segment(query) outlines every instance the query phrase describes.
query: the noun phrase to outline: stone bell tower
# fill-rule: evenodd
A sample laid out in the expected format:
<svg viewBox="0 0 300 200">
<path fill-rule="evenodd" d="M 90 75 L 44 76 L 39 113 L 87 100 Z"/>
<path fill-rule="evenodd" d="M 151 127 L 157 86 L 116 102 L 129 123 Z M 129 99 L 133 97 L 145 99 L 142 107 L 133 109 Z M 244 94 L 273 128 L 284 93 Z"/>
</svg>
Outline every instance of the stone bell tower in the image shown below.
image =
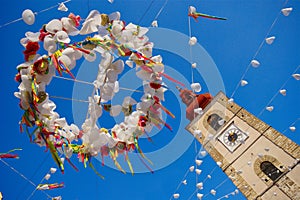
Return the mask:
<svg viewBox="0 0 300 200">
<path fill-rule="evenodd" d="M 229 100 L 224 93 L 220 92 L 213 98 L 208 94 L 200 95 L 196 95 L 185 89 L 180 89 L 180 95 L 187 107 L 187 117 L 191 122 L 186 128 L 199 141 L 214 160 L 221 163 L 221 168 L 244 195 L 247 199 L 270 200 L 279 200 L 300 199 L 300 148 L 297 144 L 262 121 L 237 104 Z M 202 113 L 195 113 L 190 110 L 197 107 L 202 107 Z M 189 95 L 191 98 L 186 100 Z"/>
</svg>

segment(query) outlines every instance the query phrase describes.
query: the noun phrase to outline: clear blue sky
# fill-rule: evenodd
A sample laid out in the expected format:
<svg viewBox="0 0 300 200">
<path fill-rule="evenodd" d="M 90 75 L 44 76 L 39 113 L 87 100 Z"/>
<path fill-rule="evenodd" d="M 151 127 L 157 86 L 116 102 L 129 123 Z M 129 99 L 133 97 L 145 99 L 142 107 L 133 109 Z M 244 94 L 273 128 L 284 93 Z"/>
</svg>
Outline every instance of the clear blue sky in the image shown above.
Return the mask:
<svg viewBox="0 0 300 200">
<path fill-rule="evenodd" d="M 57 171 L 48 182 L 65 182 L 65 188 L 47 192 L 52 196 L 60 195 L 66 200 L 81 199 L 105 199 L 114 200 L 119 199 L 144 200 L 169 199 L 175 191 L 180 193 L 182 199 L 187 199 L 195 189 L 195 173 L 189 173 L 186 178 L 188 182 L 187 186 L 182 186 L 176 191 L 177 187 L 188 168 L 194 164 L 195 146 L 188 132 L 180 129 L 188 124 L 187 120 L 180 119 L 185 115 L 179 110 L 178 92 L 173 90 L 167 92 L 165 106 L 174 112 L 176 119 L 167 118 L 167 122 L 173 126 L 173 132 L 164 129 L 153 136 L 154 143 L 149 143 L 146 138 L 141 140 L 142 149 L 146 152 L 159 151 L 169 144 L 173 144 L 174 138 L 184 138 L 171 148 L 167 149 L 169 153 L 161 153 L 154 162 L 154 169 L 176 154 L 181 156 L 169 165 L 152 173 L 139 173 L 132 176 L 129 172 L 125 175 L 116 170 L 106 166 L 104 167 L 94 158 L 94 164 L 98 171 L 105 176 L 105 180 L 100 179 L 89 167 L 85 169 L 77 160 L 75 155 L 72 160 L 78 167 L 81 172 L 76 172 L 66 163 L 66 170 L 64 176 Z M 170 0 L 157 19 L 160 28 L 165 28 L 189 35 L 187 11 L 189 5 L 195 6 L 199 12 L 225 17 L 228 21 L 216 21 L 200 18 L 198 24 L 191 19 L 192 35 L 197 37 L 199 43 L 211 57 L 217 67 L 225 87 L 224 92 L 230 97 L 245 70 L 265 36 L 285 1 L 281 0 L 248 0 L 212 0 L 190 1 Z M 22 112 L 18 105 L 18 101 L 13 94 L 17 89 L 18 85 L 14 80 L 17 65 L 23 62 L 23 48 L 19 42 L 27 30 L 35 32 L 45 23 L 54 18 L 60 18 L 72 12 L 85 18 L 91 9 L 96 9 L 103 13 L 109 13 L 115 11 L 120 11 L 122 19 L 127 22 L 138 23 L 142 26 L 149 26 L 165 1 L 117 0 L 112 4 L 104 0 L 73 0 L 65 5 L 70 9 L 66 14 L 55 9 L 37 15 L 35 25 L 29 26 L 20 21 L 5 27 L 0 28 L 0 34 L 2 41 L 0 79 L 1 103 L 2 107 L 0 152 L 5 152 L 16 147 L 24 149 L 18 153 L 21 159 L 13 160 L 4 160 L 37 185 L 50 168 L 55 166 L 50 154 L 44 149 L 30 143 L 26 133 L 21 134 L 18 125 Z M 249 83 L 246 87 L 238 89 L 234 96 L 235 101 L 255 115 L 259 114 L 272 97 L 300 64 L 300 0 L 291 0 L 285 5 L 294 9 L 288 18 L 280 15 L 270 34 L 276 36 L 275 42 L 271 45 L 264 44 L 256 57 L 262 64 L 258 69 L 250 68 L 245 78 Z M 286 85 L 287 93 L 286 97 L 279 95 L 271 102 L 274 107 L 273 112 L 264 112 L 258 117 L 283 133 L 290 124 L 300 117 L 300 82 L 290 78 Z M 0 191 L 6 199 L 26 199 L 35 188 L 0 161 Z M 23 10 L 28 8 L 36 12 L 52 6 L 59 2 L 55 0 L 9 0 L 2 4 L 1 9 L 0 25 L 20 17 Z M 155 49 L 153 54 L 161 54 L 171 74 L 181 74 L 183 83 L 191 82 L 190 63 L 175 53 L 171 53 L 164 50 Z M 201 193 L 207 194 L 212 189 L 227 179 L 210 157 L 205 156 L 201 167 L 203 171 L 197 180 L 202 181 L 215 167 L 211 180 L 207 180 Z M 57 96 L 72 97 L 73 83 L 58 80 L 54 80 L 49 87 L 48 92 Z M 72 107 L 72 102 L 55 99 L 58 113 L 67 118 L 69 122 L 73 122 Z M 234 185 L 228 180 L 217 189 L 217 196 L 207 195 L 206 199 L 215 199 L 235 190 Z M 295 125 L 298 129 L 294 132 L 286 130 L 285 135 L 300 145 L 300 121 Z M 201 74 L 195 73 L 194 77 L 196 82 L 200 82 L 203 88 L 203 92 L 207 92 L 209 87 Z M 31 199 L 44 199 L 48 197 L 38 190 Z M 174 41 L 178 49 L 189 49 L 180 41 Z M 205 63 L 198 67 L 206 69 L 213 66 Z M 193 59 L 199 58 L 198 51 L 193 50 Z M 240 194 L 230 199 L 244 199 Z M 166 81 L 169 86 L 174 88 L 174 84 Z M 161 38 L 169 38 L 165 34 Z M 159 40 L 154 33 L 154 39 Z M 197 145 L 198 151 L 201 145 Z"/>
</svg>

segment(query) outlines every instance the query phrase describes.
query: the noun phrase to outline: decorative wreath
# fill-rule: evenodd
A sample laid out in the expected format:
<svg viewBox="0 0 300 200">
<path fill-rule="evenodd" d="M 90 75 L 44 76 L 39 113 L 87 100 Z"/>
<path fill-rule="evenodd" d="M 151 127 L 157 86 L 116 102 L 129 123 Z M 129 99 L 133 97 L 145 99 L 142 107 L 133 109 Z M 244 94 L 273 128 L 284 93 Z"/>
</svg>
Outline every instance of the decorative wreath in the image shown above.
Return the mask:
<svg viewBox="0 0 300 200">
<path fill-rule="evenodd" d="M 81 26 L 81 18 L 71 13 L 68 17 L 52 20 L 46 24 L 36 33 L 26 32 L 26 38 L 21 39 L 21 43 L 24 47 L 25 62 L 17 66 L 18 73 L 15 78 L 20 84 L 18 88 L 20 92 L 15 92 L 15 96 L 20 99 L 20 106 L 24 113 L 20 122 L 21 131 L 25 130 L 30 137 L 30 141 L 40 146 L 45 146 L 50 152 L 62 172 L 64 172 L 64 162 L 65 158 L 77 171 L 75 165 L 71 163 L 70 159 L 73 154 L 77 154 L 79 159 L 85 166 L 89 165 L 95 170 L 91 162 L 91 158 L 98 155 L 111 157 L 118 168 L 125 173 L 117 161 L 118 155 L 124 154 L 132 174 L 133 170 L 128 155 L 128 151 L 137 151 L 145 160 L 137 139 L 147 132 L 151 131 L 153 126 L 160 127 L 165 126 L 170 129 L 172 128 L 161 119 L 162 110 L 172 117 L 175 116 L 160 103 L 164 100 L 164 93 L 167 89 L 162 79 L 164 77 L 177 83 L 183 85 L 164 73 L 164 67 L 161 56 L 152 56 L 153 45 L 145 35 L 149 29 L 130 23 L 126 25 L 120 18 L 120 12 L 115 12 L 109 15 L 100 13 L 96 10 L 92 10 Z M 96 53 L 101 54 L 97 77 L 93 83 L 95 92 L 89 97 L 88 116 L 80 128 L 74 124 L 70 124 L 55 111 L 56 106 L 54 102 L 49 99 L 49 95 L 46 91 L 46 86 L 50 84 L 52 79 L 56 72 L 61 76 L 65 72 L 75 79 L 71 71 L 76 65 L 76 61 L 83 57 L 92 63 L 96 58 Z M 111 100 L 119 90 L 118 76 L 124 70 L 124 63 L 121 57 L 127 57 L 126 65 L 137 69 L 136 76 L 143 80 L 144 94 L 139 103 L 130 97 L 125 97 L 122 105 L 111 105 Z M 97 120 L 101 117 L 103 110 L 109 112 L 113 117 L 124 111 L 124 122 L 114 125 L 111 129 L 97 126 Z M 69 37 L 79 35 L 88 35 L 83 41 L 72 43 Z M 41 45 L 47 51 L 47 55 L 37 55 Z"/>
</svg>

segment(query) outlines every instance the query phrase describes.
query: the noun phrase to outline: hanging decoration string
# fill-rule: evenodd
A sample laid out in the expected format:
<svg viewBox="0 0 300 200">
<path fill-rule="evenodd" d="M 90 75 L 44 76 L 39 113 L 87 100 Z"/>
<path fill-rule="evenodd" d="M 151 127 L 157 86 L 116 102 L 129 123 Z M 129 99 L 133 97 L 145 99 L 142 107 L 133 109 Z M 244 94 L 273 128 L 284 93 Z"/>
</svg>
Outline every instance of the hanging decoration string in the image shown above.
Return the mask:
<svg viewBox="0 0 300 200">
<path fill-rule="evenodd" d="M 260 44 L 253 57 L 252 60 L 256 58 L 256 57 L 259 53 L 263 46 L 265 42 L 265 39 L 268 37 L 272 30 L 278 20 L 281 13 L 281 10 L 280 10 L 277 15 L 267 32 L 264 38 Z M 233 97 L 240 86 L 241 81 L 243 80 L 251 66 L 251 63 L 249 63 L 241 77 L 234 90 L 230 97 L 230 98 L 234 98 Z M 282 7 L 284 7 L 288 2 L 288 0 L 286 0 L 283 5 Z"/>
<path fill-rule="evenodd" d="M 13 171 L 28 182 L 35 187 L 36 187 L 38 186 L 34 183 L 24 175 L 13 167 L 6 162 L 2 159 L 0 159 L 1 162 L 3 163 Z M 44 191 L 41 191 L 50 199 L 52 199 L 52 197 Z"/>
<path fill-rule="evenodd" d="M 159 16 L 163 10 L 166 6 L 168 2 L 168 0 L 166 0 L 163 5 L 160 9 L 156 16 L 155 16 L 154 20 L 157 20 Z"/>
<path fill-rule="evenodd" d="M 2 25 L 0 25 L 0 29 L 7 26 L 22 20 L 22 16 L 21 18 L 16 19 L 6 23 Z M 37 15 L 44 12 L 48 11 L 59 6 L 59 5 L 60 4 L 56 5 L 50 7 L 34 13 L 36 15 Z M 64 4 L 69 2 L 72 0 L 67 0 L 63 2 L 60 3 L 64 3 Z"/>
<path fill-rule="evenodd" d="M 287 79 L 282 85 L 278 91 L 277 89 L 277 91 L 273 96 L 268 102 L 265 107 L 264 106 L 260 112 L 257 117 L 261 116 L 266 109 L 265 108 L 271 104 L 278 95 L 279 94 L 281 89 L 283 89 L 288 82 L 292 77 L 293 76 L 289 76 Z M 294 71 L 293 74 L 298 71 L 299 67 L 300 69 L 300 64 Z"/>
</svg>

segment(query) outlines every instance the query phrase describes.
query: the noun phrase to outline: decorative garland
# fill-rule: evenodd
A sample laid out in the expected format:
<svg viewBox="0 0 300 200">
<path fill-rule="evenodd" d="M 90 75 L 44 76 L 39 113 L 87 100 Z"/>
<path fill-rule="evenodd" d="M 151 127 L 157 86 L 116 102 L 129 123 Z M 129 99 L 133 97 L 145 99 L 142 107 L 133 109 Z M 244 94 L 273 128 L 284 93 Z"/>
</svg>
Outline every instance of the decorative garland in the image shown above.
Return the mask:
<svg viewBox="0 0 300 200">
<path fill-rule="evenodd" d="M 96 10 L 92 10 L 81 26 L 80 24 L 81 18 L 71 13 L 68 17 L 64 17 L 60 19 L 54 19 L 42 27 L 38 33 L 27 32 L 21 42 L 24 47 L 25 62 L 17 66 L 18 73 L 15 78 L 20 84 L 18 88 L 20 92 L 15 92 L 15 96 L 20 99 L 20 106 L 24 113 L 20 122 L 21 131 L 25 130 L 29 136 L 30 141 L 40 146 L 45 146 L 50 152 L 62 172 L 64 172 L 64 158 L 77 170 L 76 166 L 69 161 L 73 154 L 77 154 L 79 159 L 85 166 L 89 165 L 100 176 L 91 163 L 91 158 L 98 155 L 104 156 L 110 156 L 119 170 L 125 173 L 117 161 L 118 155 L 123 153 L 132 173 L 133 169 L 128 157 L 128 151 L 136 151 L 147 160 L 138 144 L 139 137 L 151 130 L 153 126 L 160 128 L 164 125 L 171 130 L 170 126 L 161 119 L 162 110 L 174 118 L 173 114 L 162 105 L 161 101 L 164 101 L 164 94 L 166 87 L 162 79 L 164 77 L 181 85 L 181 83 L 173 79 L 164 73 L 164 67 L 161 56 L 152 56 L 153 43 L 149 42 L 146 33 L 148 29 L 132 24 L 125 25 L 125 22 L 120 20 L 120 13 L 116 12 L 109 15 L 101 14 Z M 80 130 L 75 124 L 69 125 L 65 118 L 61 118 L 55 110 L 56 106 L 54 102 L 49 99 L 49 95 L 46 91 L 46 85 L 49 85 L 56 71 L 61 76 L 66 73 L 76 80 L 71 71 L 76 65 L 76 61 L 83 57 L 92 63 L 96 58 L 96 52 L 101 54 L 102 58 L 99 67 L 97 78 L 93 83 L 95 92 L 89 98 L 88 115 Z M 136 67 L 136 76 L 143 80 L 144 93 L 140 103 L 129 97 L 125 97 L 122 105 L 111 105 L 110 101 L 119 90 L 118 75 L 124 70 L 124 62 L 118 57 L 128 57 L 126 64 L 130 67 Z M 96 122 L 101 117 L 103 110 L 109 112 L 113 117 L 123 111 L 125 116 L 124 122 L 117 124 L 111 129 L 96 126 Z M 85 40 L 79 42 L 71 43 L 69 36 L 79 35 L 88 35 Z M 41 56 L 37 54 L 41 44 L 48 54 Z M 151 171 L 150 167 L 142 160 L 146 167 Z"/>
</svg>

